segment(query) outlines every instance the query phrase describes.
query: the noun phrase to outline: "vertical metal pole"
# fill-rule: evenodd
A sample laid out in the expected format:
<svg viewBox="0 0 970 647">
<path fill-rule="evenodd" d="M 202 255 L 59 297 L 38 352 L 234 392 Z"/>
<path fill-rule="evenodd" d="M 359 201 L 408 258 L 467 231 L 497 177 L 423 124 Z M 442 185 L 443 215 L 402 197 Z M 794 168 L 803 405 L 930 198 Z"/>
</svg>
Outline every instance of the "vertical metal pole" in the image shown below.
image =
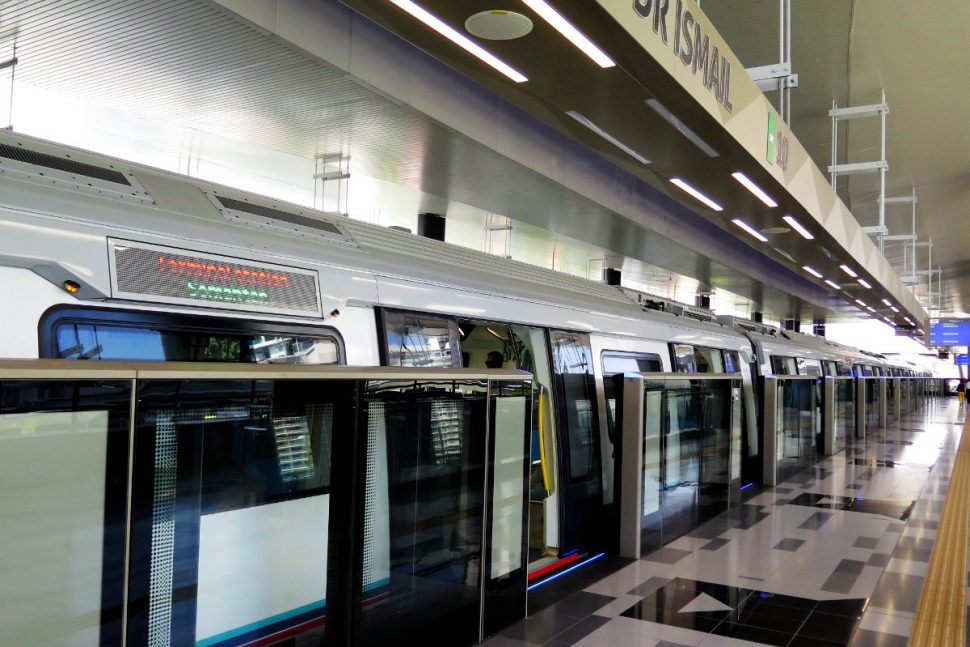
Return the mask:
<svg viewBox="0 0 970 647">
<path fill-rule="evenodd" d="M 621 557 L 639 559 L 641 555 L 641 530 L 644 460 L 644 388 L 643 377 L 636 375 L 623 378 L 622 382 L 620 485 L 620 525 L 619 552 Z"/>
<path fill-rule="evenodd" d="M 880 191 L 879 214 L 879 224 L 881 229 L 879 235 L 879 246 L 880 252 L 884 252 L 885 211 L 886 185 L 886 171 L 885 166 L 880 170 Z M 881 159 L 884 164 L 886 161 L 886 121 L 887 117 L 885 89 L 884 88 L 881 92 L 882 115 L 881 113 Z"/>
<path fill-rule="evenodd" d="M 791 44 L 791 0 L 785 0 L 786 6 L 785 16 L 786 16 L 785 62 L 788 64 L 789 74 L 791 74 L 792 67 Z M 785 79 L 785 83 L 787 96 L 786 101 L 786 122 L 791 128 L 791 89 L 788 83 L 790 76 Z"/>
<path fill-rule="evenodd" d="M 832 121 L 832 134 L 831 157 L 831 165 L 834 167 L 837 163 L 837 127 L 838 117 L 833 113 Z M 836 191 L 837 187 L 836 182 L 836 173 L 832 170 L 830 173 L 830 181 L 833 191 Z M 832 105 L 833 112 L 838 108 L 836 102 L 833 98 Z"/>
<path fill-rule="evenodd" d="M 914 201 L 912 205 L 912 238 L 910 242 L 912 251 L 912 272 L 911 276 L 915 277 L 916 267 L 916 240 L 917 242 L 916 233 L 916 212 L 915 193 L 915 189 L 913 189 Z"/>
<path fill-rule="evenodd" d="M 781 64 L 784 64 L 785 58 L 784 28 L 785 27 L 784 4 L 785 0 L 779 0 L 778 6 L 779 10 L 779 29 L 778 34 L 779 56 L 778 58 Z M 785 84 L 784 80 L 779 80 L 779 114 L 784 120 L 785 116 Z"/>
<path fill-rule="evenodd" d="M 13 131 L 13 117 L 14 95 L 15 72 L 17 61 L 17 44 L 14 42 L 12 50 L 12 60 L 10 78 L 9 106 L 8 113 L 8 121 L 7 130 Z"/>
</svg>

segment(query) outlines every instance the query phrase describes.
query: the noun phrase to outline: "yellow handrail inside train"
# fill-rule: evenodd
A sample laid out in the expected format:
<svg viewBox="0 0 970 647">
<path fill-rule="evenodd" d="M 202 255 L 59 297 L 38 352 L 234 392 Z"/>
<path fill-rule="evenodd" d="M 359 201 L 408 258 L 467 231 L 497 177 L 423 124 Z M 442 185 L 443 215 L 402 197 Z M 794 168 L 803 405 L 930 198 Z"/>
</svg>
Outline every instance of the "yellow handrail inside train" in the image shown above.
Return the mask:
<svg viewBox="0 0 970 647">
<path fill-rule="evenodd" d="M 545 411 L 547 400 L 546 392 L 544 387 L 540 384 L 539 388 L 538 405 L 538 428 L 540 459 L 540 468 L 543 482 L 543 486 L 547 493 L 551 493 L 550 480 L 548 470 L 547 456 L 545 446 L 545 432 L 546 428 Z"/>
</svg>

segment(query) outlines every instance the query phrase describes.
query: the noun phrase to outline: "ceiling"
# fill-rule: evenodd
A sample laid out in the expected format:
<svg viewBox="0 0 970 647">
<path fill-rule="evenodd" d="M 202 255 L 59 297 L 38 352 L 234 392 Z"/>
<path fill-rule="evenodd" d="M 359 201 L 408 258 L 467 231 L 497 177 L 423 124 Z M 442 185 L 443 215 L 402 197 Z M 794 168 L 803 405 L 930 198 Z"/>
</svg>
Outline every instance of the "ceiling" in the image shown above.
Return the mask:
<svg viewBox="0 0 970 647">
<path fill-rule="evenodd" d="M 137 115 L 308 159 L 319 153 L 339 151 L 352 157 L 352 171 L 421 192 L 421 208 L 443 208 L 450 216 L 472 208 L 471 221 L 493 211 L 607 250 L 611 261 L 640 274 L 633 279 L 658 289 L 678 272 L 701 281 L 690 290 L 716 287 L 739 294 L 783 315 L 823 316 L 835 312 L 854 317 L 855 308 L 835 298 L 820 297 L 806 305 L 782 285 L 764 284 L 727 265 L 708 261 L 691 249 L 635 225 L 598 204 L 458 134 L 333 67 L 231 17 L 204 0 L 70 2 L 31 0 L 0 2 L 0 45 L 18 39 L 18 81 L 68 95 L 123 115 Z M 544 82 L 542 95 L 568 96 L 592 110 L 617 103 L 636 90 L 622 84 L 604 85 L 593 92 L 577 91 L 569 72 L 580 64 L 566 45 L 546 33 L 550 46 L 536 50 L 557 60 L 536 61 L 564 72 Z M 537 94 L 524 100 L 531 112 L 546 115 L 557 127 L 619 167 L 668 193 L 665 183 L 574 123 Z M 650 147 L 655 168 L 671 170 L 683 165 L 684 143 L 659 118 L 648 114 L 637 123 L 645 139 L 636 141 Z M 735 153 L 734 144 L 704 125 L 691 124 L 730 160 Z M 761 265 L 803 281 L 790 262 L 770 251 Z M 727 182 L 745 211 L 757 211 L 755 200 Z M 797 254 L 812 254 L 829 263 L 815 248 L 788 238 Z M 160 141 L 149 144 L 160 149 L 184 148 L 184 142 Z M 687 121 L 693 119 L 688 106 L 670 105 Z M 838 87 L 838 61 L 833 59 L 831 85 Z M 727 232 L 724 220 L 695 209 Z M 829 2 L 834 15 L 847 2 Z M 742 245 L 742 256 L 759 256 L 749 247 Z M 715 170 L 702 165 L 695 169 L 701 175 Z M 820 142 L 829 128 L 818 128 Z M 705 11 L 717 0 L 704 0 Z M 667 268 L 663 272 L 643 260 Z"/>
<path fill-rule="evenodd" d="M 920 241 L 932 239 L 933 265 L 943 267 L 942 313 L 964 313 L 970 305 L 970 122 L 967 116 L 968 88 L 960 62 L 970 60 L 970 41 L 965 34 L 970 23 L 970 3 L 965 0 L 935 0 L 931 3 L 915 3 L 908 0 L 792 0 L 792 70 L 799 75 L 799 87 L 792 91 L 791 128 L 820 168 L 825 169 L 831 162 L 831 120 L 827 114 L 834 100 L 840 107 L 878 103 L 881 89 L 885 89 L 890 112 L 887 119 L 887 196 L 917 195 L 917 235 Z M 703 0 L 702 8 L 744 64 L 750 67 L 778 62 L 778 2 L 774 0 Z M 842 122 L 839 145 L 839 162 L 873 161 L 880 157 L 880 131 L 878 118 Z M 862 225 L 878 225 L 878 175 L 841 177 L 839 193 Z M 886 222 L 891 234 L 911 234 L 911 209 L 908 204 L 886 205 Z M 886 242 L 886 257 L 901 268 L 903 253 L 901 244 Z M 926 269 L 928 249 L 918 249 L 918 269 Z M 925 300 L 927 277 L 921 277 L 923 283 L 915 292 Z"/>
</svg>

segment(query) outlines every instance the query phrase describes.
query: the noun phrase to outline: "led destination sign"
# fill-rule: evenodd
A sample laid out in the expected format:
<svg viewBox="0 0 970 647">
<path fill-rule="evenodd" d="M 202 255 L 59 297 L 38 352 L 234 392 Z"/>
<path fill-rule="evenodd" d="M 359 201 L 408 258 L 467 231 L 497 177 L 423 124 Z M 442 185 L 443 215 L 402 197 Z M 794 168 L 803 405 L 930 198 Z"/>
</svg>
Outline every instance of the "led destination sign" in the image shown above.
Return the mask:
<svg viewBox="0 0 970 647">
<path fill-rule="evenodd" d="M 931 322 L 930 331 L 930 346 L 970 346 L 970 319 L 939 319 L 941 320 Z"/>
<path fill-rule="evenodd" d="M 197 255 L 191 252 L 159 246 L 116 242 L 114 246 L 114 282 L 118 296 L 133 299 L 198 305 L 202 302 L 211 302 L 212 306 L 293 314 L 320 315 L 316 273 L 294 268 L 283 268 L 275 265 L 248 263 L 235 259 L 213 255 Z"/>
</svg>

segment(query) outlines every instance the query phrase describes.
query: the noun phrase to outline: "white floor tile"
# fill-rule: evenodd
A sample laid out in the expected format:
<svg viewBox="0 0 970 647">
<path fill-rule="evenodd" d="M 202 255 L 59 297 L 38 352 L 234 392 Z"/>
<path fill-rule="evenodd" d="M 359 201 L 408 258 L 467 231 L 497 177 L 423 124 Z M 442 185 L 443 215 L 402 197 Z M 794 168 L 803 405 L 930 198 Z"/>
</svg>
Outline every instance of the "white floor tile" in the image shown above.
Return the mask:
<svg viewBox="0 0 970 647">
<path fill-rule="evenodd" d="M 928 568 L 928 563 L 896 558 L 894 558 L 889 561 L 885 570 L 891 572 L 909 575 L 925 576 Z"/>
<path fill-rule="evenodd" d="M 913 618 L 867 611 L 864 615 L 860 625 L 861 629 L 904 636 L 909 636 L 912 628 Z"/>
</svg>

